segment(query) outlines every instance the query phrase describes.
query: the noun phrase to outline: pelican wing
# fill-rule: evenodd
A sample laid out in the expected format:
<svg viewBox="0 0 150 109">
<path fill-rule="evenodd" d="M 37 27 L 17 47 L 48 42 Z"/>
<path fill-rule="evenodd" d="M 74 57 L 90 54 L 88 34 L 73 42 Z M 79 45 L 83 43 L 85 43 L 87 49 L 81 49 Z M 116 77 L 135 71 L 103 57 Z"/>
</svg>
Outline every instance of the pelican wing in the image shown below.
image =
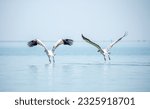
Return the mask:
<svg viewBox="0 0 150 109">
<path fill-rule="evenodd" d="M 35 40 L 32 40 L 28 42 L 28 46 L 31 47 L 38 45 L 40 45 L 40 46 L 44 47 L 45 50 L 47 50 L 46 46 L 45 45 L 42 41 L 38 39 L 33 39 Z"/>
<path fill-rule="evenodd" d="M 104 52 L 100 46 L 87 38 L 83 36 L 83 33 L 82 36 L 83 40 L 84 40 L 88 43 L 96 47 L 97 49 L 98 47 L 98 51 L 99 49 L 101 53 L 105 53 Z"/>
<path fill-rule="evenodd" d="M 52 49 L 53 53 L 58 46 L 64 44 L 62 45 L 67 45 L 71 46 L 73 44 L 73 40 L 71 39 L 59 39 L 54 45 Z"/>
<path fill-rule="evenodd" d="M 124 35 L 117 40 L 111 43 L 107 48 L 107 50 L 109 50 L 118 42 L 124 37 L 127 35 L 127 32 L 125 32 Z"/>
</svg>

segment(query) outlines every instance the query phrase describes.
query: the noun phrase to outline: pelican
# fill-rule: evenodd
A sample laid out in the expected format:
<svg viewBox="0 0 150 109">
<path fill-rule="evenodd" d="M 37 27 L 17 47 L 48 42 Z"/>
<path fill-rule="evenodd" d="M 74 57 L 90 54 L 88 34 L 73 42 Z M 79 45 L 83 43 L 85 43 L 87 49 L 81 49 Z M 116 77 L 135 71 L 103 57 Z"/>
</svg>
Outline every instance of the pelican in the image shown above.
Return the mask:
<svg viewBox="0 0 150 109">
<path fill-rule="evenodd" d="M 67 45 L 71 46 L 73 44 L 73 40 L 71 39 L 60 39 L 53 45 L 52 50 L 48 50 L 45 45 L 42 41 L 38 39 L 33 39 L 35 40 L 32 40 L 27 43 L 29 47 L 32 47 L 38 45 L 42 46 L 45 50 L 44 51 L 48 57 L 50 64 L 51 62 L 50 56 L 51 57 L 53 58 L 53 63 L 55 63 L 55 61 L 54 56 L 57 54 L 54 53 L 56 49 L 58 46 L 64 44 L 62 45 Z"/>
<path fill-rule="evenodd" d="M 96 52 L 99 52 L 103 55 L 105 62 L 106 60 L 107 55 L 110 61 L 111 60 L 110 57 L 110 49 L 118 42 L 124 37 L 127 35 L 127 32 L 125 32 L 124 35 L 117 40 L 113 42 L 107 47 L 103 49 L 97 44 L 92 41 L 89 39 L 83 36 L 83 34 L 81 34 L 81 35 L 83 39 L 84 40 L 88 43 L 96 47 L 97 49 L 98 47 L 98 51 Z"/>
</svg>

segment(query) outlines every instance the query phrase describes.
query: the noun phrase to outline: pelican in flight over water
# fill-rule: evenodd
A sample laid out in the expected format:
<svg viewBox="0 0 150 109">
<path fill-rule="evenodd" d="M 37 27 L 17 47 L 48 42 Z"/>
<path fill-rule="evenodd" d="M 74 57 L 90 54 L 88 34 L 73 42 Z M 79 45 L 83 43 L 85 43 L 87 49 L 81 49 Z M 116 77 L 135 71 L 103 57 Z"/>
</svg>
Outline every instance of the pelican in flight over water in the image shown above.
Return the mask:
<svg viewBox="0 0 150 109">
<path fill-rule="evenodd" d="M 53 63 L 55 63 L 55 61 L 54 56 L 57 54 L 54 53 L 56 48 L 60 45 L 63 45 L 61 44 L 66 45 L 72 46 L 71 45 L 73 44 L 73 40 L 71 39 L 59 39 L 54 45 L 52 49 L 53 50 L 48 50 L 45 45 L 42 41 L 38 39 L 33 39 L 35 40 L 32 40 L 28 42 L 28 46 L 31 47 L 38 45 L 42 46 L 45 50 L 44 50 L 49 59 L 50 64 L 51 62 L 50 56 L 51 57 L 53 58 Z"/>
<path fill-rule="evenodd" d="M 117 40 L 113 42 L 106 48 L 102 49 L 100 46 L 89 39 L 83 36 L 83 34 L 81 34 L 83 39 L 84 40 L 88 43 L 96 47 L 97 49 L 98 47 L 98 51 L 96 52 L 100 52 L 104 57 L 105 62 L 106 60 L 106 56 L 108 56 L 109 60 L 111 60 L 110 57 L 110 49 L 118 42 L 124 37 L 127 35 L 127 32 L 125 32 L 124 35 Z"/>
</svg>

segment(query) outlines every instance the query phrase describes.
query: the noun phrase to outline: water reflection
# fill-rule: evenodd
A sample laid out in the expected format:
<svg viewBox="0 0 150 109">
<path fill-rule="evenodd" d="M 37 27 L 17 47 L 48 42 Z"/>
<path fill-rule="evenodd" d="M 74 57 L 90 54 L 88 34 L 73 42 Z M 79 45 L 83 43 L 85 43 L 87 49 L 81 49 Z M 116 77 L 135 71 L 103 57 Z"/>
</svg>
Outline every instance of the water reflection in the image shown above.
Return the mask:
<svg viewBox="0 0 150 109">
<path fill-rule="evenodd" d="M 29 65 L 29 70 L 30 68 L 31 73 L 37 73 L 38 71 L 38 69 L 36 65 Z"/>
</svg>

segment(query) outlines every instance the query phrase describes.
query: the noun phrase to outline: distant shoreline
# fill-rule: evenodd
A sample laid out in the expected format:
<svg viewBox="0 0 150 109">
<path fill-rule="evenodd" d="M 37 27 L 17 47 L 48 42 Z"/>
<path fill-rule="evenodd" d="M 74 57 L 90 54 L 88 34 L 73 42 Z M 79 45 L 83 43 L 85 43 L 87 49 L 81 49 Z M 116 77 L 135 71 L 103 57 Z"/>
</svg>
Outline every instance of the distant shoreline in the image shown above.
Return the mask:
<svg viewBox="0 0 150 109">
<path fill-rule="evenodd" d="M 150 40 L 123 40 L 125 41 L 121 41 L 124 42 L 150 42 Z M 26 40 L 17 40 L 19 41 L 15 40 L 17 41 L 13 40 L 15 41 L 9 40 L 0 40 L 0 42 L 29 42 Z M 99 41 L 94 41 L 97 42 L 110 42 L 114 40 L 101 40 Z M 43 42 L 57 42 L 55 41 L 49 41 L 43 40 Z M 74 41 L 77 42 L 85 42 L 83 41 Z"/>
</svg>

